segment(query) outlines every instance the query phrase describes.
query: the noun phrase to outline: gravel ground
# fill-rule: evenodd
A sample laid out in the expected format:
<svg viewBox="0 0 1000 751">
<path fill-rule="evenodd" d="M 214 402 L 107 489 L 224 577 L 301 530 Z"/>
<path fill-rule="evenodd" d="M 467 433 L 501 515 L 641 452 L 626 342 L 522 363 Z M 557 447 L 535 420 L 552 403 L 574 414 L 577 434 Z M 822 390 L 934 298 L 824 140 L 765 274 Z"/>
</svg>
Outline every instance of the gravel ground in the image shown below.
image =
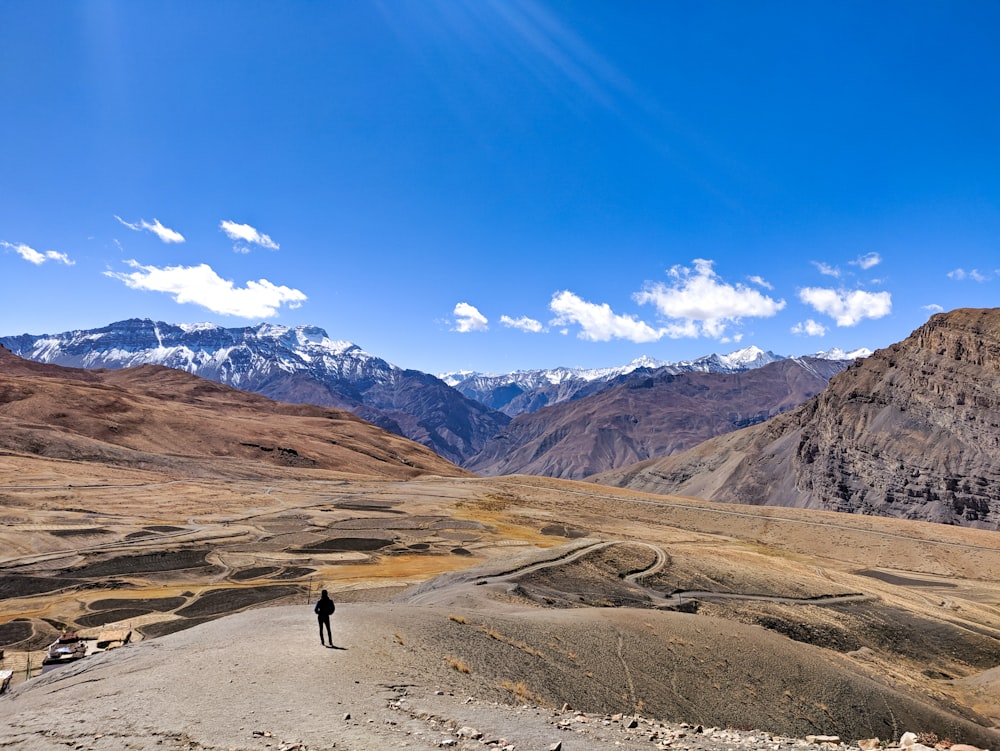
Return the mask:
<svg viewBox="0 0 1000 751">
<path fill-rule="evenodd" d="M 511 688 L 507 703 L 482 690 L 484 677 L 466 675 L 433 652 L 434 641 L 408 643 L 407 608 L 343 603 L 333 618 L 335 649 L 320 646 L 310 606 L 285 606 L 252 610 L 162 638 L 145 641 L 74 663 L 20 685 L 0 698 L 0 747 L 25 751 L 37 749 L 158 750 L 316 751 L 322 749 L 539 749 L 676 749 L 680 751 L 724 751 L 744 748 L 765 751 L 812 748 L 833 751 L 840 743 L 813 743 L 761 733 L 662 723 L 630 714 L 606 715 L 540 706 L 528 696 L 515 699 L 517 686 Z M 461 628 L 441 612 L 434 617 L 446 627 Z"/>
</svg>

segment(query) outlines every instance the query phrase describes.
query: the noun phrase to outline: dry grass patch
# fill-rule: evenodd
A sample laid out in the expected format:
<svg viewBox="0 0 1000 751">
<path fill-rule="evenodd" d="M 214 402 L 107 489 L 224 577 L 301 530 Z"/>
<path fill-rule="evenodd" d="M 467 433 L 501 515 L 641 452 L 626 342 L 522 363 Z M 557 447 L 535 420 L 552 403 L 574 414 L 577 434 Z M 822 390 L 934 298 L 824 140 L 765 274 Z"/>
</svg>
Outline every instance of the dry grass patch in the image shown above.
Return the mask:
<svg viewBox="0 0 1000 751">
<path fill-rule="evenodd" d="M 464 617 L 457 615 L 449 614 L 448 619 L 459 624 L 463 624 L 464 625 L 469 623 Z"/>
<path fill-rule="evenodd" d="M 502 642 L 507 642 L 507 641 L 500 632 L 486 624 L 481 624 L 481 628 L 482 632 L 492 639 Z"/>
<path fill-rule="evenodd" d="M 510 693 L 522 703 L 532 703 L 538 705 L 545 705 L 544 697 L 530 691 L 524 681 L 513 682 L 505 679 L 501 684 L 501 688 Z"/>
<path fill-rule="evenodd" d="M 455 505 L 460 508 L 471 508 L 483 511 L 492 512 L 501 512 L 506 510 L 512 505 L 521 501 L 520 497 L 512 493 L 500 491 L 487 493 L 476 499 L 469 501 L 460 501 Z"/>
<path fill-rule="evenodd" d="M 468 674 L 472 673 L 471 667 L 461 659 L 453 657 L 447 657 L 444 662 L 459 673 Z"/>
<path fill-rule="evenodd" d="M 484 623 L 480 625 L 480 630 L 489 638 L 511 646 L 533 656 L 539 657 L 543 657 L 543 653 L 527 644 L 525 641 L 514 641 L 506 637 L 496 629 Z"/>
</svg>

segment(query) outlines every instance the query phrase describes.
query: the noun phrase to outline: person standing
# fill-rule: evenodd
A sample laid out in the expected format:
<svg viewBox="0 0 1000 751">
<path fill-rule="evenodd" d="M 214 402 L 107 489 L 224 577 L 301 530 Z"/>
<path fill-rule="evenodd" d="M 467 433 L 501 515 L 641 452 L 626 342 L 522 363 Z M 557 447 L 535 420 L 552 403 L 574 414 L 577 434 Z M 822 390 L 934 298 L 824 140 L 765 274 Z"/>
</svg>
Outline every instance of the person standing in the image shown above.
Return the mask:
<svg viewBox="0 0 1000 751">
<path fill-rule="evenodd" d="M 330 616 L 335 612 L 335 602 L 328 596 L 328 591 L 324 589 L 315 605 L 314 610 L 318 617 L 321 644 L 325 644 L 323 637 L 324 627 L 326 631 L 327 641 L 329 642 L 328 646 L 333 647 L 330 623 Z"/>
</svg>

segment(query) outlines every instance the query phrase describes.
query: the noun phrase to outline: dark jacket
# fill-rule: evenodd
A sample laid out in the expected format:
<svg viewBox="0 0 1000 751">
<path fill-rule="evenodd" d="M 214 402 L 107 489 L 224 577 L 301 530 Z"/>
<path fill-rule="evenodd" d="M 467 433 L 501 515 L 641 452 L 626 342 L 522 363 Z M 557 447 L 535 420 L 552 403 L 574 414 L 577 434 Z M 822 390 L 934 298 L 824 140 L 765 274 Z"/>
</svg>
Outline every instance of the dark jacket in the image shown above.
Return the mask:
<svg viewBox="0 0 1000 751">
<path fill-rule="evenodd" d="M 328 617 L 335 612 L 335 603 L 330 597 L 321 597 L 316 603 L 314 611 L 317 615 Z"/>
</svg>

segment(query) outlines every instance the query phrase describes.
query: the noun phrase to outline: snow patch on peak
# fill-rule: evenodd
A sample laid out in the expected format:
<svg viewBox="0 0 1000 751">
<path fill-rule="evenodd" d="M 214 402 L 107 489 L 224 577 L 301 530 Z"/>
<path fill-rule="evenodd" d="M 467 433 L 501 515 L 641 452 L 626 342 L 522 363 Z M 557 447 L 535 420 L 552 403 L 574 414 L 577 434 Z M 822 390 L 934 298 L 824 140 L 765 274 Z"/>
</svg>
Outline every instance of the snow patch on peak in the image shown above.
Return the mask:
<svg viewBox="0 0 1000 751">
<path fill-rule="evenodd" d="M 220 328 L 218 325 L 210 322 L 198 322 L 200 323 L 184 324 L 179 324 L 176 326 L 185 333 L 193 333 L 205 331 L 213 331 Z"/>
<path fill-rule="evenodd" d="M 867 348 L 859 348 L 854 350 L 848 351 L 836 347 L 829 350 L 818 352 L 810 356 L 818 359 L 837 360 L 852 360 L 861 358 L 865 358 L 872 355 L 873 351 Z"/>
<path fill-rule="evenodd" d="M 274 339 L 279 340 L 285 337 L 290 330 L 289 327 L 276 324 L 262 323 L 248 330 L 254 332 L 257 338 L 264 339 Z"/>
<path fill-rule="evenodd" d="M 644 355 L 642 355 L 634 359 L 624 367 L 633 369 L 645 368 L 656 369 L 669 364 L 668 362 Z"/>
<path fill-rule="evenodd" d="M 305 325 L 299 326 L 295 329 L 295 337 L 299 345 L 319 345 L 325 348 L 333 344 L 324 329 L 314 326 Z"/>
<path fill-rule="evenodd" d="M 477 375 L 493 375 L 491 374 L 478 374 L 474 371 L 468 370 L 460 370 L 438 374 L 437 377 L 448 385 L 454 387 L 468 379 Z"/>
<path fill-rule="evenodd" d="M 719 361 L 726 367 L 734 369 L 752 369 L 786 358 L 769 351 L 765 351 L 756 346 L 752 345 L 718 357 Z"/>
</svg>

